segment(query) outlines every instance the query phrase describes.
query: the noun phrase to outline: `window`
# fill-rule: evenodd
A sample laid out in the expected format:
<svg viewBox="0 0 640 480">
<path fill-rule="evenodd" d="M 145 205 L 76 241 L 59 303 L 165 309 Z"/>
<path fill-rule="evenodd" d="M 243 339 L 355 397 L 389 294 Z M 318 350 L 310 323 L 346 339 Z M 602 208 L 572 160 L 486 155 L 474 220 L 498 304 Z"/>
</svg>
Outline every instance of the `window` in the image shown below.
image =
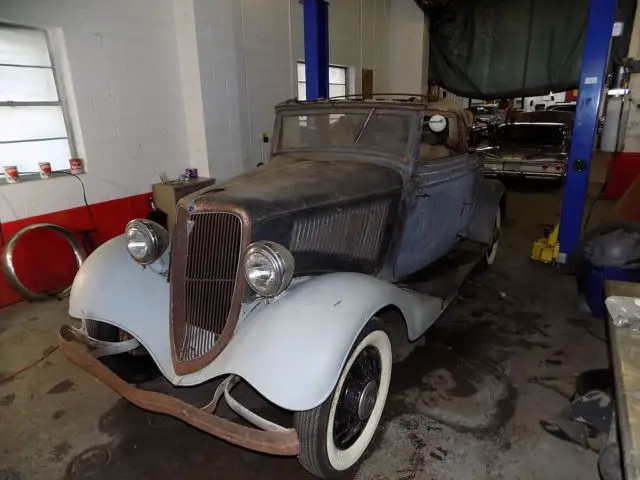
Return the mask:
<svg viewBox="0 0 640 480">
<path fill-rule="evenodd" d="M 329 68 L 329 97 L 335 97 L 344 96 L 348 93 L 347 82 L 347 67 L 331 66 Z M 306 100 L 306 71 L 304 62 L 298 62 L 297 67 L 298 91 L 298 100 Z"/>
<path fill-rule="evenodd" d="M 64 107 L 56 79 L 47 37 L 45 32 L 37 29 L 0 24 L 0 165 L 16 165 L 21 174 L 38 171 L 38 162 L 50 162 L 52 170 L 63 170 L 69 168 L 69 160 L 74 152 L 65 116 Z"/>
</svg>

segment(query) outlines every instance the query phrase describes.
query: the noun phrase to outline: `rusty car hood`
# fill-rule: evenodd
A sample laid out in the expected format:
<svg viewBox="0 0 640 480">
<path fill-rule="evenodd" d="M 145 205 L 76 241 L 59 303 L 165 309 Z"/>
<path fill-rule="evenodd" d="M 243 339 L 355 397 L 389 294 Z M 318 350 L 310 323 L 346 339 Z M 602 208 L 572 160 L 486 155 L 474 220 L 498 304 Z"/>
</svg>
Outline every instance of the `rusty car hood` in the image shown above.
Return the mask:
<svg viewBox="0 0 640 480">
<path fill-rule="evenodd" d="M 397 170 L 383 165 L 343 159 L 336 155 L 333 159 L 315 159 L 304 156 L 282 155 L 268 163 L 244 174 L 216 184 L 188 196 L 181 200 L 181 204 L 196 211 L 205 211 L 209 205 L 220 204 L 233 205 L 244 209 L 256 220 L 293 211 L 358 199 L 402 188 L 402 176 Z"/>
</svg>

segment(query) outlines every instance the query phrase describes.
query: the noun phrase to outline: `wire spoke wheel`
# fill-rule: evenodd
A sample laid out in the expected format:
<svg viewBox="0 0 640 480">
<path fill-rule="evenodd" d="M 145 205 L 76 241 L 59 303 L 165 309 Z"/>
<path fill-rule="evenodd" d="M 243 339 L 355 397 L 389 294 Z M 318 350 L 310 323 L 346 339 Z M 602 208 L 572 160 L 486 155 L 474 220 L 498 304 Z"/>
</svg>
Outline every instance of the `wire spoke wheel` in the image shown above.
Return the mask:
<svg viewBox="0 0 640 480">
<path fill-rule="evenodd" d="M 501 227 L 501 211 L 498 207 L 495 218 L 490 242 L 485 252 L 485 262 L 487 266 L 491 266 L 495 261 L 497 257 L 499 242 Z"/>
<path fill-rule="evenodd" d="M 334 443 L 339 449 L 343 450 L 351 446 L 361 433 L 373 409 L 379 386 L 381 370 L 379 353 L 372 347 L 367 347 L 358 356 L 347 376 L 339 397 L 334 418 L 333 433 Z"/>
<path fill-rule="evenodd" d="M 377 327 L 377 321 L 374 317 L 365 326 L 356 340 L 338 379 L 335 389 L 323 403 L 313 409 L 295 413 L 294 422 L 300 441 L 300 452 L 298 459 L 305 469 L 320 478 L 336 478 L 341 477 L 358 464 L 374 437 L 385 405 L 390 383 L 392 360 L 391 344 L 386 333 Z"/>
</svg>

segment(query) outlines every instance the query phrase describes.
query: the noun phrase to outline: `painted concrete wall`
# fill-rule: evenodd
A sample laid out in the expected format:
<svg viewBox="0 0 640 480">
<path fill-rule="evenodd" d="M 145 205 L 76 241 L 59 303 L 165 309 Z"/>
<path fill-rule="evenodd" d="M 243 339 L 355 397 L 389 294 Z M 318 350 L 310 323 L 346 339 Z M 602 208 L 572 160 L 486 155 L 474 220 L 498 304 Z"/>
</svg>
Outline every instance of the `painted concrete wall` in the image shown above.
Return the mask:
<svg viewBox="0 0 640 480">
<path fill-rule="evenodd" d="M 79 155 L 86 160 L 87 173 L 84 177 L 89 202 L 94 203 L 125 197 L 149 191 L 151 183 L 156 182 L 161 171 L 175 177 L 189 157 L 181 81 L 177 66 L 179 62 L 175 33 L 173 9 L 170 0 L 115 0 L 107 2 L 96 0 L 68 0 L 52 2 L 33 0 L 3 0 L 0 12 L 0 20 L 50 29 L 52 35 L 56 64 L 63 81 L 70 106 Z M 83 203 L 80 184 L 73 178 L 57 178 L 14 185 L 0 185 L 0 221 L 5 222 L 79 206 Z"/>
<path fill-rule="evenodd" d="M 0 21 L 45 28 L 51 32 L 57 64 L 71 111 L 79 157 L 85 158 L 87 174 L 83 176 L 89 202 L 93 204 L 148 192 L 161 171 L 175 178 L 186 167 L 196 167 L 202 175 L 224 179 L 254 167 L 261 157 L 261 134 L 272 130 L 274 104 L 296 94 L 296 62 L 304 58 L 302 7 L 297 0 L 264 1 L 254 0 L 63 0 L 48 3 L 38 0 L 3 0 Z M 360 92 L 361 68 L 374 69 L 374 90 L 419 92 L 426 81 L 422 70 L 428 61 L 423 14 L 412 0 L 335 0 L 330 3 L 330 61 L 350 68 L 352 92 Z M 0 186 L 0 223 L 74 208 L 83 204 L 80 185 L 73 177 Z"/>
</svg>

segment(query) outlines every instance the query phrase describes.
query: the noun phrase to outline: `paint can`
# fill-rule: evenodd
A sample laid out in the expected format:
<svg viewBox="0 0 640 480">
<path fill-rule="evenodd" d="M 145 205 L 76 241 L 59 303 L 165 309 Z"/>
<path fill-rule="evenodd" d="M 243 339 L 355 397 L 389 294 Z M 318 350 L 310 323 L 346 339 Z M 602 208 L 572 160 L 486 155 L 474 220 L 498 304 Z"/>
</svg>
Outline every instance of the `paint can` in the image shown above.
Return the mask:
<svg viewBox="0 0 640 480">
<path fill-rule="evenodd" d="M 14 184 L 19 182 L 20 181 L 19 174 L 17 166 L 4 166 L 3 169 L 7 183 Z"/>
<path fill-rule="evenodd" d="M 84 173 L 84 167 L 83 160 L 81 159 L 75 158 L 69 160 L 70 164 L 70 173 L 75 175 Z"/>
<path fill-rule="evenodd" d="M 47 179 L 51 177 L 52 169 L 51 171 L 51 166 L 50 162 L 40 162 L 38 163 L 39 167 L 39 172 L 40 178 L 45 179 Z"/>
</svg>

